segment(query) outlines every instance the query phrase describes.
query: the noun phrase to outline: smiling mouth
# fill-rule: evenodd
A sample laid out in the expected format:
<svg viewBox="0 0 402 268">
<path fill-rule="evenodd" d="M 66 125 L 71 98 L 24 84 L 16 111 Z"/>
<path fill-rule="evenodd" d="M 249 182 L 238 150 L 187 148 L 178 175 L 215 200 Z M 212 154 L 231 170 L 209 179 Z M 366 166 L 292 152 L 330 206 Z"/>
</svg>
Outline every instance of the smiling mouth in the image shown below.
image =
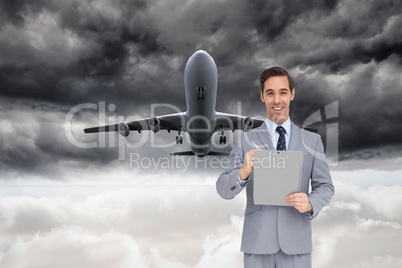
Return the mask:
<svg viewBox="0 0 402 268">
<path fill-rule="evenodd" d="M 282 107 L 277 107 L 279 108 L 274 107 L 272 108 L 276 111 L 280 111 L 284 108 Z"/>
</svg>

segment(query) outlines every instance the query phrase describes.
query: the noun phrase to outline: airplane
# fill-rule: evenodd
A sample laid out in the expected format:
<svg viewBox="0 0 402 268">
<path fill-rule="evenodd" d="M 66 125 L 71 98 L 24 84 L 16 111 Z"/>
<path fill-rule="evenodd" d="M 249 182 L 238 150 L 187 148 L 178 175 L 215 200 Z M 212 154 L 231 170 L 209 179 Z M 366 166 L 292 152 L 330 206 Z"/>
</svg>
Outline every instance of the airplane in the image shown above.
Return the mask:
<svg viewBox="0 0 402 268">
<path fill-rule="evenodd" d="M 92 133 L 118 131 L 122 136 L 127 137 L 131 131 L 151 130 L 155 133 L 161 130 L 166 130 L 170 133 L 171 130 L 178 131 L 176 138 L 176 144 L 182 144 L 182 136 L 184 132 L 188 132 L 189 136 L 191 151 L 177 152 L 170 153 L 173 155 L 195 155 L 199 157 L 203 157 L 207 155 L 228 155 L 226 153 L 211 151 L 212 135 L 217 131 L 220 135 L 220 144 L 226 144 L 225 130 L 241 130 L 246 132 L 262 125 L 265 120 L 245 116 L 216 112 L 216 101 L 217 95 L 218 73 L 216 64 L 214 60 L 206 51 L 198 50 L 189 58 L 185 66 L 184 77 L 186 105 L 187 110 L 183 112 L 151 117 L 134 121 L 104 126 L 83 129 L 85 133 Z"/>
</svg>

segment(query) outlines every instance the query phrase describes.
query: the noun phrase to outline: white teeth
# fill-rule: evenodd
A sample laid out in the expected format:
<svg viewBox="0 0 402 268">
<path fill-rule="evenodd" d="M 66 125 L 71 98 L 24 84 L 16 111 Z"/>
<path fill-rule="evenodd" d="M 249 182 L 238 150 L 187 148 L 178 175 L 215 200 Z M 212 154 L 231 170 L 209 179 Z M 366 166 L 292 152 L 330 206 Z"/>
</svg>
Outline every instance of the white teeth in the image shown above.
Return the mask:
<svg viewBox="0 0 402 268">
<path fill-rule="evenodd" d="M 276 108 L 274 107 L 275 110 L 281 110 L 282 108 L 283 107 L 279 108 Z"/>
</svg>

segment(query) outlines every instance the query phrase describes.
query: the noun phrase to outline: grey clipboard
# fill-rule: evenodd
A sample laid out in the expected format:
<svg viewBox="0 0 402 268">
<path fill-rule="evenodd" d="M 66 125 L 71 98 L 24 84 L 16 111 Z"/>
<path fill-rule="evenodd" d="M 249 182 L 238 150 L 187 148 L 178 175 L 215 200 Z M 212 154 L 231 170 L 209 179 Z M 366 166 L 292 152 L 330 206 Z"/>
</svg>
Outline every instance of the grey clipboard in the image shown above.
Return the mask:
<svg viewBox="0 0 402 268">
<path fill-rule="evenodd" d="M 275 151 L 259 150 L 254 152 L 254 203 L 258 205 L 266 205 L 289 206 L 286 202 L 286 196 L 300 191 L 300 182 L 302 170 L 303 158 L 303 153 L 299 151 Z"/>
</svg>

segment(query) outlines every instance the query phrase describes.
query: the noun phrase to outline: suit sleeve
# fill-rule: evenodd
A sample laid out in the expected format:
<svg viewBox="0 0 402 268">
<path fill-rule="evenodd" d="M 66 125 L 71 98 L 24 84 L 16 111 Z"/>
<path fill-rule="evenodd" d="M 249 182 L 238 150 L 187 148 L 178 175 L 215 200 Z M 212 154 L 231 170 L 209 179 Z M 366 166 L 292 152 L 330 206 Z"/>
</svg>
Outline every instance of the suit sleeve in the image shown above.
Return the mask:
<svg viewBox="0 0 402 268">
<path fill-rule="evenodd" d="M 235 141 L 234 147 L 233 147 L 229 156 L 229 160 L 230 160 L 228 168 L 225 169 L 218 179 L 216 183 L 216 188 L 219 195 L 224 199 L 232 199 L 244 189 L 246 185 L 240 186 L 238 182 L 238 175 L 239 169 L 243 166 L 244 158 L 242 144 L 243 135 L 239 134 Z"/>
<path fill-rule="evenodd" d="M 332 198 L 334 194 L 334 188 L 328 166 L 326 162 L 322 140 L 318 136 L 316 148 L 315 150 L 316 154 L 313 161 L 313 165 L 311 177 L 311 184 L 312 190 L 308 197 L 309 200 L 312 205 L 313 209 L 313 216 L 312 218 L 316 217 L 318 213 L 322 210 L 322 208 L 328 204 Z"/>
</svg>

